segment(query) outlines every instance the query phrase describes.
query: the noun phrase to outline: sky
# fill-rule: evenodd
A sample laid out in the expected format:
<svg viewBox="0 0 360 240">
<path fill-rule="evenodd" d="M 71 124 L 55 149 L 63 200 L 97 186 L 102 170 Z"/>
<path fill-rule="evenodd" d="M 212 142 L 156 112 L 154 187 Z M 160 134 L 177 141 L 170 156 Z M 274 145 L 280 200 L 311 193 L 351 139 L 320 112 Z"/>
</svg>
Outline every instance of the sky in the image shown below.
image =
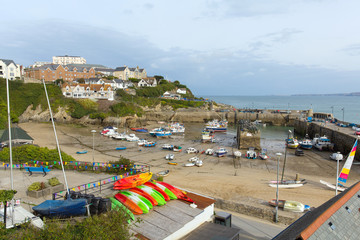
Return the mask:
<svg viewBox="0 0 360 240">
<path fill-rule="evenodd" d="M 145 68 L 149 76 L 160 75 L 171 81 L 177 80 L 189 87 L 196 96 L 237 95 L 277 95 L 360 92 L 359 82 L 360 72 L 360 1 L 352 0 L 343 1 L 337 0 L 204 0 L 193 1 L 189 0 L 176 1 L 170 0 L 123 0 L 119 1 L 65 0 L 59 2 L 38 0 L 32 1 L 19 0 L 15 2 L 1 0 L 2 12 L 0 18 L 1 35 L 0 48 L 0 58 L 14 60 L 17 64 L 28 66 L 37 61 L 52 61 L 52 56 L 67 55 L 83 56 L 90 64 L 101 64 L 112 68 L 124 66 Z"/>
</svg>

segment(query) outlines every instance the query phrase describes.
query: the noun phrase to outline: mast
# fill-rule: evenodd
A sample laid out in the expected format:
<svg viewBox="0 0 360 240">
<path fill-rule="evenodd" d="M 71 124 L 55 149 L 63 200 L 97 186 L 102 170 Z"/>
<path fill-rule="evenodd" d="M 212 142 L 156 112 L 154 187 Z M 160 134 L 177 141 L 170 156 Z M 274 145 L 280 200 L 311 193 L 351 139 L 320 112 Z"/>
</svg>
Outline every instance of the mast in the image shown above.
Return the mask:
<svg viewBox="0 0 360 240">
<path fill-rule="evenodd" d="M 51 119 L 53 128 L 56 141 L 58 152 L 60 160 L 63 173 L 66 187 L 66 189 L 68 196 L 70 196 L 69 189 L 65 172 L 62 158 L 61 153 L 61 152 L 58 140 L 55 126 L 52 112 L 50 104 L 48 95 L 47 90 L 44 79 L 42 79 L 46 96 L 49 109 Z"/>
<path fill-rule="evenodd" d="M 281 182 L 283 182 L 284 173 L 286 161 L 287 151 L 287 144 L 285 147 L 285 153 L 283 167 L 282 171 Z M 289 138 L 289 135 L 291 132 L 289 129 L 288 135 L 287 142 Z"/>
<path fill-rule="evenodd" d="M 9 144 L 9 148 L 10 166 L 10 174 L 11 190 L 14 190 L 13 181 L 13 171 L 12 154 L 12 144 L 11 127 L 11 122 L 10 109 L 10 105 L 9 88 L 9 81 L 7 77 L 6 81 L 7 95 L 7 105 L 8 123 L 8 130 L 9 138 L 8 136 Z"/>
</svg>

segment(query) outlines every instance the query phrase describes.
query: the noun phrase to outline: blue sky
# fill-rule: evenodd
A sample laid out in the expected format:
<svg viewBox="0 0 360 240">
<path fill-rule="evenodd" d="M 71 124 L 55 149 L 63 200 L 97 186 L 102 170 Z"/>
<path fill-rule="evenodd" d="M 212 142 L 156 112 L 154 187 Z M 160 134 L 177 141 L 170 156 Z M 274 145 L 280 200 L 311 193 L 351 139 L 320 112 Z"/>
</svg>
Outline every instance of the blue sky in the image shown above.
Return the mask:
<svg viewBox="0 0 360 240">
<path fill-rule="evenodd" d="M 360 69 L 360 2 L 353 0 L 344 1 L 334 0 L 230 0 L 224 1 L 216 0 L 178 1 L 166 0 L 108 1 L 78 0 L 57 2 L 51 1 L 26 1 L 18 0 L 15 7 L 11 1 L 2 1 L 1 27 L 0 58 L 13 59 L 16 63 L 27 66 L 37 61 L 50 61 L 53 55 L 77 55 L 85 57 L 88 63 L 101 64 L 111 67 L 128 66 L 145 68 L 149 75 L 162 75 L 173 81 L 178 80 L 188 86 L 197 96 L 228 95 L 284 95 L 302 93 L 331 93 L 360 91 L 359 85 Z"/>
</svg>

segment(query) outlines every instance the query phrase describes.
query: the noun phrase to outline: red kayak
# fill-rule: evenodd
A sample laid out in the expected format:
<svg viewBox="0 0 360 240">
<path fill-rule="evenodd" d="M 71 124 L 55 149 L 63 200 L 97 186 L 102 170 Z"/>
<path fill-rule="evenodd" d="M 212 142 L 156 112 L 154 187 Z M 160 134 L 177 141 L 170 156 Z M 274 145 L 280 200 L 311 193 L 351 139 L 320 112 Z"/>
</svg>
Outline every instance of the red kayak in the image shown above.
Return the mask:
<svg viewBox="0 0 360 240">
<path fill-rule="evenodd" d="M 142 173 L 137 175 L 131 176 L 121 179 L 114 183 L 114 185 L 113 189 L 116 190 L 120 190 L 132 188 L 143 184 L 151 179 L 152 175 L 151 171 L 147 173 Z"/>
<path fill-rule="evenodd" d="M 169 189 L 169 190 L 175 194 L 178 199 L 186 201 L 193 203 L 195 202 L 184 193 L 184 192 L 177 188 L 167 183 L 158 181 L 157 183 L 158 183 Z"/>
<path fill-rule="evenodd" d="M 141 208 L 134 202 L 130 199 L 125 196 L 125 195 L 119 193 L 115 195 L 115 198 L 125 206 L 134 214 L 138 215 L 143 214 L 143 212 Z"/>
<path fill-rule="evenodd" d="M 166 201 L 169 201 L 170 199 L 170 197 L 160 188 L 154 184 L 150 182 L 147 182 L 143 184 L 145 185 L 152 188 L 156 190 L 163 196 Z"/>
<path fill-rule="evenodd" d="M 153 206 L 159 205 L 158 204 L 158 202 L 149 194 L 141 189 L 137 188 L 132 188 L 128 190 L 135 193 L 136 193 L 144 197 L 150 201 Z"/>
</svg>

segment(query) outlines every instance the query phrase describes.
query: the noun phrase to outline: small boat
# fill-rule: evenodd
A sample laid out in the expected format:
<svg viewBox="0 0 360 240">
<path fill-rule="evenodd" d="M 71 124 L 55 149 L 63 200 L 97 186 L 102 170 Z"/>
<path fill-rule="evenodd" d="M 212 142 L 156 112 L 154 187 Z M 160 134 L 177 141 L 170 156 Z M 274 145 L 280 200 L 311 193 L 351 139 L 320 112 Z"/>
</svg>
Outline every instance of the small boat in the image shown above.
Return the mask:
<svg viewBox="0 0 360 240">
<path fill-rule="evenodd" d="M 32 225 L 40 229 L 44 229 L 44 223 L 41 219 L 40 217 L 36 216 L 19 205 L 15 205 L 14 208 L 11 205 L 7 207 L 6 228 L 11 228 L 15 227 L 19 225 L 30 221 L 31 225 Z M 0 208 L 0 222 L 4 223 L 4 208 Z M 14 212 L 13 219 L 13 223 L 12 220 L 12 212 Z"/>
<path fill-rule="evenodd" d="M 137 142 L 138 146 L 144 146 L 144 143 L 145 145 L 148 141 L 145 139 L 141 139 Z"/>
<path fill-rule="evenodd" d="M 121 210 L 126 212 L 128 216 L 128 221 L 126 222 L 130 223 L 135 220 L 135 218 L 132 212 L 125 206 L 119 201 L 116 199 L 112 197 L 109 198 L 112 203 L 112 205 L 111 209 L 114 210 Z"/>
<path fill-rule="evenodd" d="M 118 147 L 116 148 L 114 149 L 116 150 L 126 150 L 126 147 Z"/>
<path fill-rule="evenodd" d="M 259 153 L 259 158 L 263 160 L 267 160 L 269 158 L 267 154 L 267 149 L 263 148 L 261 151 L 260 155 Z"/>
<path fill-rule="evenodd" d="M 201 167 L 203 165 L 203 161 L 199 159 L 199 161 L 198 159 L 195 163 L 196 166 Z"/>
<path fill-rule="evenodd" d="M 174 146 L 173 149 L 174 152 L 181 152 L 182 151 L 182 147 L 180 146 Z"/>
<path fill-rule="evenodd" d="M 174 146 L 169 144 L 163 144 L 162 147 L 162 149 L 169 150 L 173 150 Z"/>
<path fill-rule="evenodd" d="M 214 140 L 214 133 L 211 131 L 204 129 L 202 132 L 202 142 L 213 142 Z"/>
<path fill-rule="evenodd" d="M 313 147 L 313 143 L 310 139 L 307 133 L 305 137 L 302 141 L 299 142 L 300 147 L 307 150 L 311 149 Z"/>
<path fill-rule="evenodd" d="M 167 154 L 165 157 L 166 160 L 173 160 L 174 158 L 174 154 Z"/>
<path fill-rule="evenodd" d="M 286 139 L 286 146 L 289 148 L 296 149 L 299 145 L 299 144 L 298 140 L 292 137 L 293 138 L 290 138 Z"/>
<path fill-rule="evenodd" d="M 229 152 L 224 148 L 219 148 L 219 149 L 215 151 L 215 155 L 218 157 L 223 157 L 224 156 Z"/>
<path fill-rule="evenodd" d="M 235 157 L 240 158 L 241 158 L 242 154 L 241 151 L 235 151 L 234 154 Z"/>
<path fill-rule="evenodd" d="M 205 152 L 206 155 L 213 155 L 214 154 L 214 150 L 212 149 L 207 149 Z"/>
<path fill-rule="evenodd" d="M 185 162 L 184 167 L 191 167 L 195 166 L 195 162 L 191 162 L 190 163 L 186 163 Z"/>
<path fill-rule="evenodd" d="M 216 132 L 226 132 L 227 130 L 227 128 L 228 122 L 225 120 L 220 121 L 216 119 L 212 121 L 210 121 L 205 125 L 205 129 L 209 131 Z"/>
<path fill-rule="evenodd" d="M 186 153 L 188 154 L 192 153 L 196 153 L 200 152 L 196 149 L 192 147 L 190 147 L 186 149 Z"/>
<path fill-rule="evenodd" d="M 188 161 L 191 162 L 195 162 L 199 160 L 199 158 L 195 156 L 195 157 L 190 158 Z"/>
<path fill-rule="evenodd" d="M 132 200 L 126 196 L 122 194 L 119 193 L 117 194 L 113 197 L 129 209 L 133 214 L 138 215 L 143 214 L 143 210 Z"/>
<path fill-rule="evenodd" d="M 83 198 L 77 199 L 67 198 L 69 199 L 63 200 L 47 200 L 36 206 L 32 208 L 36 213 L 42 216 L 49 217 L 69 217 L 74 216 L 85 215 L 86 211 L 87 200 Z"/>
<path fill-rule="evenodd" d="M 280 184 L 292 184 L 305 183 L 306 181 L 306 179 L 302 179 L 298 180 L 287 180 L 279 181 Z M 275 184 L 278 182 L 275 180 L 271 181 L 268 182 L 271 184 Z"/>
<path fill-rule="evenodd" d="M 154 188 L 157 187 L 157 189 L 160 189 L 164 192 L 169 196 L 170 200 L 176 200 L 177 198 L 177 197 L 170 189 L 163 185 L 158 183 L 159 182 L 153 181 L 155 182 L 147 182 L 146 185 L 151 187 L 152 185 Z"/>
<path fill-rule="evenodd" d="M 118 140 L 126 140 L 126 137 L 129 136 L 124 133 L 117 133 L 113 135 L 112 134 L 112 138 Z"/>
<path fill-rule="evenodd" d="M 138 197 L 128 193 L 129 192 L 125 192 L 121 191 L 122 192 L 117 193 L 126 197 L 132 201 L 138 206 L 139 206 L 144 214 L 148 213 L 150 209 L 148 205 L 145 203 L 139 198 Z M 116 199 L 116 195 L 117 195 L 116 193 L 115 197 Z"/>
<path fill-rule="evenodd" d="M 146 143 L 142 146 L 147 147 L 152 147 L 156 146 L 156 142 L 150 142 L 152 141 Z"/>
<path fill-rule="evenodd" d="M 134 142 L 135 141 L 139 141 L 139 138 L 134 134 L 129 134 L 126 138 L 127 141 Z"/>
<path fill-rule="evenodd" d="M 173 165 L 177 165 L 177 162 L 175 162 L 169 161 L 168 164 Z"/>
<path fill-rule="evenodd" d="M 303 204 L 297 201 L 287 200 L 278 200 L 278 207 L 282 208 L 286 211 L 297 212 L 303 212 L 310 209 L 310 206 L 306 205 Z M 273 200 L 269 201 L 269 205 L 276 207 L 276 199 L 271 199 Z"/>
<path fill-rule="evenodd" d="M 157 206 L 158 204 L 158 203 L 154 197 L 153 197 L 149 194 L 143 190 L 139 188 L 136 187 L 134 188 L 129 189 L 129 191 L 136 193 L 147 199 L 152 205 L 153 206 Z"/>
<path fill-rule="evenodd" d="M 275 188 L 277 188 L 277 186 L 280 188 L 295 188 L 305 186 L 303 185 L 307 183 L 306 182 L 302 183 L 284 183 L 280 182 L 279 184 L 275 183 L 270 183 L 269 186 Z"/>
<path fill-rule="evenodd" d="M 257 157 L 257 152 L 256 154 L 255 149 L 254 147 L 250 147 L 248 151 L 246 153 L 246 158 L 251 159 L 256 159 Z"/>
<path fill-rule="evenodd" d="M 164 170 L 159 172 L 158 171 L 157 175 L 164 177 L 169 175 L 170 171 L 171 170 Z"/>
<path fill-rule="evenodd" d="M 171 134 L 171 132 L 163 128 L 156 128 L 154 129 L 149 132 L 151 136 L 158 137 L 169 137 Z"/>
<path fill-rule="evenodd" d="M 339 152 L 335 153 L 333 153 L 330 155 L 330 159 L 337 161 L 337 160 L 342 161 L 343 159 L 343 155 Z"/>
<path fill-rule="evenodd" d="M 85 154 L 89 151 L 83 150 L 85 151 L 77 151 L 76 154 Z"/>
<path fill-rule="evenodd" d="M 130 190 L 127 190 L 123 191 L 118 192 L 127 196 L 133 196 L 139 199 L 144 203 L 146 204 L 149 210 L 153 208 L 153 205 L 150 200 L 147 199 L 147 198 L 136 192 L 128 191 Z"/>
<path fill-rule="evenodd" d="M 334 148 L 334 144 L 330 142 L 330 138 L 329 140 L 325 135 L 321 137 L 315 137 L 313 140 L 313 146 L 317 149 L 321 151 L 325 149 L 330 150 L 332 150 Z"/>
<path fill-rule="evenodd" d="M 149 131 L 145 128 L 130 128 L 132 131 L 139 132 L 147 133 Z"/>
</svg>

